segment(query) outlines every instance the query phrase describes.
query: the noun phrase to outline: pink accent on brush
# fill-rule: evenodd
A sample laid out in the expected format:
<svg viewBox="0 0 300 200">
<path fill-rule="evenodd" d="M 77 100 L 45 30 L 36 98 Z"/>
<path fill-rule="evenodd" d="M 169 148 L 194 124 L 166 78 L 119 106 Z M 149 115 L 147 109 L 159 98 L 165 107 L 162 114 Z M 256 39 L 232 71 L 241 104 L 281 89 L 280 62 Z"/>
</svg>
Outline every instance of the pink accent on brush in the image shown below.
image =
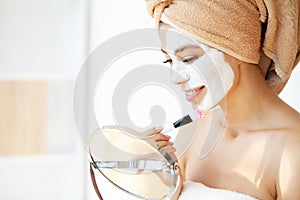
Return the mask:
<svg viewBox="0 0 300 200">
<path fill-rule="evenodd" d="M 198 110 L 197 111 L 200 119 L 201 118 L 204 116 L 204 115 L 202 111 Z"/>
</svg>

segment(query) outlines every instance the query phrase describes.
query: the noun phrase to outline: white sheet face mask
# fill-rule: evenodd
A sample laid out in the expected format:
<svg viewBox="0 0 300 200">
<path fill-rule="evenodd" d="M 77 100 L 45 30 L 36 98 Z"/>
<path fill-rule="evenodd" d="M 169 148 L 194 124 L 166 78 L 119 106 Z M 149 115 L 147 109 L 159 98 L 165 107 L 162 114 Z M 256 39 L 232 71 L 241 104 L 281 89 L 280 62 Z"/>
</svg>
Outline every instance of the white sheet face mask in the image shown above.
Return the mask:
<svg viewBox="0 0 300 200">
<path fill-rule="evenodd" d="M 178 84 L 186 95 L 186 99 L 191 102 L 193 107 L 201 110 L 205 112 L 209 110 L 220 102 L 225 96 L 232 86 L 234 78 L 234 74 L 231 67 L 224 59 L 224 54 L 221 52 L 189 38 L 181 33 L 179 35 L 177 30 L 175 33 L 173 28 L 165 31 L 161 31 L 162 50 L 164 51 L 167 59 L 171 66 L 171 80 L 174 84 Z"/>
</svg>

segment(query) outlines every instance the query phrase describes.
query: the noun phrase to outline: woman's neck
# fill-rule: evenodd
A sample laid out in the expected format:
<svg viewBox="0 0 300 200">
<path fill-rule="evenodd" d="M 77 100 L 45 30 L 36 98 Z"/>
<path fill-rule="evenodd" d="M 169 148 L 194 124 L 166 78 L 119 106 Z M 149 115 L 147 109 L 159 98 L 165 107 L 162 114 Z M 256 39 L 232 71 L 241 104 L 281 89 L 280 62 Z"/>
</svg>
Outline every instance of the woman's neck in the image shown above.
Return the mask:
<svg viewBox="0 0 300 200">
<path fill-rule="evenodd" d="M 232 88 L 226 96 L 222 103 L 226 118 L 225 126 L 238 131 L 256 131 L 270 129 L 274 126 L 274 120 L 272 116 L 272 111 L 276 110 L 276 105 L 281 105 L 280 100 L 277 95 L 272 92 L 270 88 L 266 85 L 265 80 L 258 66 L 245 63 L 241 63 L 237 68 L 238 75 L 237 80 L 232 87 Z"/>
</svg>

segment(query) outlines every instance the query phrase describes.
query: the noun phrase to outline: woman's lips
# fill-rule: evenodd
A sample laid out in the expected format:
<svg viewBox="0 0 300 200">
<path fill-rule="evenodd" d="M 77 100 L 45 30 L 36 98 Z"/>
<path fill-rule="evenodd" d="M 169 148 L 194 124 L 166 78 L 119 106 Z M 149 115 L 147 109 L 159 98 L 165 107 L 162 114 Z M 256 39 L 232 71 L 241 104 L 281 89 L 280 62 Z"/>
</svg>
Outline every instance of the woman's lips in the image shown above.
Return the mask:
<svg viewBox="0 0 300 200">
<path fill-rule="evenodd" d="M 205 86 L 201 86 L 201 87 L 194 89 L 186 91 L 185 90 L 186 98 L 188 101 L 193 101 L 196 97 L 197 96 L 201 93 Z"/>
</svg>

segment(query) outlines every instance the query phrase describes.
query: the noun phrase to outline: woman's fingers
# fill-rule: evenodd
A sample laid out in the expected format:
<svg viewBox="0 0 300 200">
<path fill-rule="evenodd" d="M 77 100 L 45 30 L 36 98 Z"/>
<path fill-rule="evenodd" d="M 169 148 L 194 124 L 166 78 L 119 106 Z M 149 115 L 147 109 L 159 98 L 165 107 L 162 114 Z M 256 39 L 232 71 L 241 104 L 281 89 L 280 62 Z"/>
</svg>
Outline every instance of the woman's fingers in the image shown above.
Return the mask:
<svg viewBox="0 0 300 200">
<path fill-rule="evenodd" d="M 156 127 L 152 127 L 154 128 L 148 130 L 145 132 L 143 133 L 150 137 L 156 142 L 161 141 L 166 141 L 170 140 L 171 137 L 167 135 L 161 134 L 160 131 L 164 128 L 160 126 Z"/>
<path fill-rule="evenodd" d="M 168 146 L 173 146 L 174 143 L 169 141 L 156 141 L 157 146 L 160 148 L 162 148 Z"/>
<path fill-rule="evenodd" d="M 160 133 L 160 131 L 164 128 L 160 126 L 156 126 L 158 127 L 154 127 L 144 132 L 143 135 L 149 136 L 153 136 L 152 135 Z"/>
<path fill-rule="evenodd" d="M 158 133 L 158 134 L 153 135 L 152 139 L 157 142 L 160 141 L 166 141 L 170 140 L 171 137 L 170 136 Z"/>
<path fill-rule="evenodd" d="M 143 133 L 144 134 L 148 136 L 149 136 L 146 140 L 151 144 L 157 148 L 163 148 L 167 146 L 173 146 L 174 144 L 175 143 L 168 141 L 172 138 L 170 136 L 166 135 L 160 133 L 163 128 L 164 127 L 159 126 L 158 127 L 154 127 L 148 130 Z M 175 152 L 175 149 L 174 150 Z"/>
</svg>

